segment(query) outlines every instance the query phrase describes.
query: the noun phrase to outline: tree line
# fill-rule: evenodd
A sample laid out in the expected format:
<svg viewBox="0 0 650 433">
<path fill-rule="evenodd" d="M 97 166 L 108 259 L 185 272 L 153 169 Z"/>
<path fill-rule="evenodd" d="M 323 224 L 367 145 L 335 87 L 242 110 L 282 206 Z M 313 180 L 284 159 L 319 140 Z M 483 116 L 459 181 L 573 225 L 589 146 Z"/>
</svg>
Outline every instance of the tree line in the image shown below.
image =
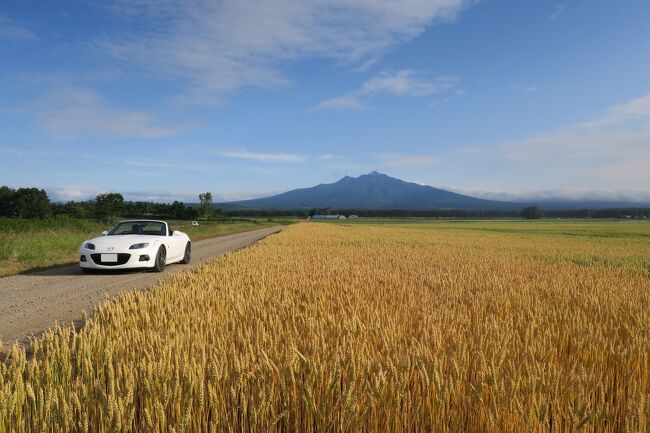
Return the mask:
<svg viewBox="0 0 650 433">
<path fill-rule="evenodd" d="M 227 209 L 222 212 L 227 216 L 251 217 L 255 218 L 272 217 L 290 217 L 305 218 L 315 215 L 342 215 L 346 216 L 355 215 L 361 217 L 392 218 L 519 218 L 529 219 L 552 218 L 635 218 L 650 218 L 650 208 L 620 208 L 547 210 L 537 206 L 530 206 L 518 211 L 486 210 L 461 210 L 455 209 L 421 210 L 394 209 L 324 208 L 273 210 L 245 209 Z"/>
<path fill-rule="evenodd" d="M 315 215 L 356 215 L 360 217 L 475 218 L 514 218 L 537 219 L 544 217 L 553 218 L 650 218 L 650 208 L 573 209 L 557 210 L 545 210 L 537 206 L 530 206 L 520 211 L 480 210 L 452 210 L 352 209 L 320 208 L 275 210 L 241 209 L 222 210 L 214 207 L 212 194 L 208 192 L 199 194 L 199 204 L 188 204 L 178 201 L 170 203 L 160 203 L 141 201 L 125 201 L 121 193 L 105 193 L 97 195 L 94 200 L 80 201 L 69 201 L 65 203 L 52 203 L 44 189 L 34 188 L 23 188 L 13 189 L 6 186 L 0 186 L 0 217 L 21 218 L 45 218 L 50 216 L 65 215 L 73 218 L 96 219 L 110 223 L 115 217 L 134 218 L 150 218 L 188 220 L 239 217 L 261 218 L 276 217 L 290 217 L 305 218 Z"/>
<path fill-rule="evenodd" d="M 187 205 L 179 201 L 175 201 L 169 204 L 140 201 L 125 201 L 121 193 L 108 193 L 98 194 L 94 200 L 82 201 L 69 201 L 65 203 L 52 203 L 45 190 L 36 188 L 25 188 L 13 189 L 3 185 L 0 189 L 0 217 L 19 218 L 46 218 L 51 216 L 66 215 L 73 218 L 94 219 L 109 223 L 116 217 L 137 218 L 146 217 L 153 218 L 187 220 L 223 218 L 224 216 L 220 209 L 215 209 L 212 202 L 212 194 L 208 192 L 199 195 L 199 205 Z"/>
</svg>

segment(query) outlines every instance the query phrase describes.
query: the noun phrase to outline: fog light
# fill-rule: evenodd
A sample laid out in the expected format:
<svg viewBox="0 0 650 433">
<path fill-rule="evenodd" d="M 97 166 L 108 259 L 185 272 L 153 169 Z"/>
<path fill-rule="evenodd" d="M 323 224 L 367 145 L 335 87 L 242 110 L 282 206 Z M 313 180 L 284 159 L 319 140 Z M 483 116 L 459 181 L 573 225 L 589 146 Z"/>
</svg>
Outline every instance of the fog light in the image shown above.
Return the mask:
<svg viewBox="0 0 650 433">
<path fill-rule="evenodd" d="M 140 262 L 147 261 L 151 260 L 149 259 L 151 258 L 147 255 L 141 255 L 139 259 Z"/>
<path fill-rule="evenodd" d="M 86 262 L 87 260 L 85 255 L 81 255 L 80 257 L 80 261 L 82 262 Z"/>
</svg>

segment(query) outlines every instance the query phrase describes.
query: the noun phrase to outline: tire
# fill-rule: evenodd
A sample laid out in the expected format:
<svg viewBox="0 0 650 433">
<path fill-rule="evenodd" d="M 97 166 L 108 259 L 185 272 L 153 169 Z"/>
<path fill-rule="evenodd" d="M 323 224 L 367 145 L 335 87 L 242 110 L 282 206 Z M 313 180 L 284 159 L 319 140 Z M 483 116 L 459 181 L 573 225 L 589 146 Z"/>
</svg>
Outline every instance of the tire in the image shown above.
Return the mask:
<svg viewBox="0 0 650 433">
<path fill-rule="evenodd" d="M 166 263 L 166 250 L 164 246 L 161 246 L 158 251 L 156 255 L 155 263 L 152 269 L 156 272 L 160 272 L 164 271 Z"/>
<path fill-rule="evenodd" d="M 190 264 L 191 260 L 191 244 L 189 241 L 186 245 L 184 256 L 180 263 L 183 264 Z"/>
</svg>

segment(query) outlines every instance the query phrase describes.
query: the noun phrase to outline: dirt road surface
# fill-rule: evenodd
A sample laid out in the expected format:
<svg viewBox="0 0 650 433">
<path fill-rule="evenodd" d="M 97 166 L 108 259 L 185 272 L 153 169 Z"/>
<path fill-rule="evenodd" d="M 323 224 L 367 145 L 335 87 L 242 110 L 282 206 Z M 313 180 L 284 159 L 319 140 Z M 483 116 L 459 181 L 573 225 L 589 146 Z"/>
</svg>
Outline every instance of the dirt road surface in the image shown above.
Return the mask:
<svg viewBox="0 0 650 433">
<path fill-rule="evenodd" d="M 117 272 L 94 274 L 83 274 L 77 265 L 64 266 L 33 273 L 0 278 L 0 339 L 6 348 L 11 346 L 16 341 L 23 345 L 28 345 L 30 335 L 38 335 L 49 328 L 57 321 L 62 324 L 73 324 L 80 327 L 82 320 L 82 311 L 91 312 L 94 306 L 107 296 L 111 297 L 122 291 L 141 290 L 150 286 L 173 273 L 185 270 L 213 258 L 245 247 L 271 234 L 279 232 L 283 228 L 278 226 L 198 241 L 193 244 L 191 265 L 170 265 L 161 273 L 141 271 Z"/>
</svg>

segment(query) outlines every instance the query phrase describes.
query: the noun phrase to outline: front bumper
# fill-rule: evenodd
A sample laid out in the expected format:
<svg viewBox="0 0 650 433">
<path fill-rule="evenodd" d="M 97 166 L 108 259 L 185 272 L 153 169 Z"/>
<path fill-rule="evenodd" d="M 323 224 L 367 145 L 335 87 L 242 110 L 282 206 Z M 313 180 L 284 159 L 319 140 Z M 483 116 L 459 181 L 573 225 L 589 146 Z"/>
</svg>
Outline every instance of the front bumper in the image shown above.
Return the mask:
<svg viewBox="0 0 650 433">
<path fill-rule="evenodd" d="M 130 250 L 127 252 L 103 251 L 89 250 L 82 247 L 79 252 L 80 258 L 79 264 L 81 268 L 111 270 L 149 268 L 153 267 L 155 263 L 155 254 L 148 248 L 137 250 Z M 117 254 L 117 262 L 104 262 L 100 259 L 102 254 Z"/>
</svg>

